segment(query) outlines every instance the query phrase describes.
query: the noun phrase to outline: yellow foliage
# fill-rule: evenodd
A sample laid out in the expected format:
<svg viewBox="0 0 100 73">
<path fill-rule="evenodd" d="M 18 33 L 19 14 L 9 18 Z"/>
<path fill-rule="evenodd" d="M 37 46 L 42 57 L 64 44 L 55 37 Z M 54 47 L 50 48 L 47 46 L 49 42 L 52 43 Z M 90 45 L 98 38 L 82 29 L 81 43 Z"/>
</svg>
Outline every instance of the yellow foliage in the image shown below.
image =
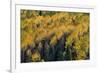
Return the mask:
<svg viewBox="0 0 100 73">
<path fill-rule="evenodd" d="M 65 46 L 67 49 L 67 46 L 71 46 L 77 51 L 77 55 L 76 59 L 85 59 L 86 55 L 89 51 L 89 40 L 90 42 L 89 37 L 89 14 L 87 13 L 71 12 L 54 12 L 56 13 L 51 15 L 47 14 L 46 15 L 47 11 L 42 11 L 43 15 L 42 15 L 40 11 L 30 10 L 26 11 L 28 10 L 21 10 L 21 49 L 26 48 L 28 46 L 32 46 L 33 44 L 33 48 L 37 42 L 39 42 L 45 38 L 49 38 L 50 40 L 50 45 L 55 45 L 59 39 L 63 36 L 64 33 L 68 33 L 67 37 L 66 38 L 66 46 Z M 33 61 L 37 61 L 41 59 L 40 54 L 38 52 L 34 52 L 32 55 L 32 59 Z M 52 37 L 50 36 L 53 35 Z"/>
<path fill-rule="evenodd" d="M 41 60 L 41 56 L 40 56 L 39 52 L 35 51 L 37 52 L 33 52 L 32 56 L 32 60 L 33 62 L 37 62 Z"/>
<path fill-rule="evenodd" d="M 55 35 L 52 39 L 51 37 L 50 45 L 55 45 L 57 42 L 57 37 Z"/>
<path fill-rule="evenodd" d="M 86 58 L 86 54 L 85 51 L 79 50 L 77 50 L 77 55 L 76 60 L 84 60 Z"/>
</svg>

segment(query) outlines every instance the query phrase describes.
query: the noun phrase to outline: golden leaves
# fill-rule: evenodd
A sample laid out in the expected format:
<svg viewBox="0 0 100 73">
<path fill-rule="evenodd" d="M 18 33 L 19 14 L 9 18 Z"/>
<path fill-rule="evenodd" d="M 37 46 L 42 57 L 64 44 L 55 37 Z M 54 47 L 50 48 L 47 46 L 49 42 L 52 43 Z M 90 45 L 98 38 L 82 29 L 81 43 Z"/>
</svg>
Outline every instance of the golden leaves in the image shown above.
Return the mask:
<svg viewBox="0 0 100 73">
<path fill-rule="evenodd" d="M 57 42 L 57 37 L 55 36 L 51 38 L 50 45 L 55 45 Z"/>
<path fill-rule="evenodd" d="M 41 57 L 39 52 L 38 51 L 34 51 L 36 52 L 33 52 L 32 56 L 32 60 L 33 62 L 37 62 L 41 60 Z"/>
<path fill-rule="evenodd" d="M 31 34 L 25 33 L 24 37 L 23 35 L 22 37 L 21 44 L 22 42 L 21 47 L 22 48 L 24 48 L 28 46 L 29 45 L 33 44 L 33 38 Z"/>
<path fill-rule="evenodd" d="M 77 56 L 76 55 L 76 59 L 85 59 L 86 57 L 86 53 L 90 52 L 89 51 L 89 40 L 90 42 L 89 37 L 89 15 L 88 13 L 66 12 L 55 12 L 43 11 L 27 10 L 29 11 L 26 10 L 22 11 L 21 12 L 21 47 L 22 49 L 27 47 L 28 46 L 32 46 L 34 48 L 38 42 L 42 41 L 44 38 L 48 38 L 50 41 L 50 45 L 55 45 L 62 36 L 66 33 L 68 33 L 67 37 L 66 38 L 66 43 L 65 41 L 66 45 L 65 48 L 69 48 L 67 47 L 69 46 L 73 47 L 76 52 Z M 37 50 L 36 52 L 32 53 L 32 61 L 39 61 L 41 58 L 40 54 Z M 28 51 L 28 55 L 30 52 L 31 51 Z M 64 55 L 66 54 L 64 51 Z M 42 61 L 44 61 L 43 58 Z"/>
<path fill-rule="evenodd" d="M 77 55 L 76 60 L 84 60 L 86 58 L 86 54 L 85 51 L 79 50 L 77 50 Z"/>
</svg>

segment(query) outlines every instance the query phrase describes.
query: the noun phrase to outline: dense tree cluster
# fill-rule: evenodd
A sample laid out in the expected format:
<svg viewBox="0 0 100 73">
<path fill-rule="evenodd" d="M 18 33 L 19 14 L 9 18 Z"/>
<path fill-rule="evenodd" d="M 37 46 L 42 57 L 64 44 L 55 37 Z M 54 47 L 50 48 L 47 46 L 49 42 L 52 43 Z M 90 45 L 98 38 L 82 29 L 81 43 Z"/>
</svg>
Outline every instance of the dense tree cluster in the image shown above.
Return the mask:
<svg viewBox="0 0 100 73">
<path fill-rule="evenodd" d="M 53 61 L 76 60 L 85 60 L 89 59 L 89 49 L 90 51 L 89 42 L 90 41 L 89 34 L 89 13 L 74 12 L 70 12 L 52 11 L 48 11 L 30 10 L 21 10 L 20 12 L 21 18 L 20 16 L 21 24 L 21 57 L 21 61 L 22 63 L 29 62 L 38 62 L 49 61 Z"/>
</svg>

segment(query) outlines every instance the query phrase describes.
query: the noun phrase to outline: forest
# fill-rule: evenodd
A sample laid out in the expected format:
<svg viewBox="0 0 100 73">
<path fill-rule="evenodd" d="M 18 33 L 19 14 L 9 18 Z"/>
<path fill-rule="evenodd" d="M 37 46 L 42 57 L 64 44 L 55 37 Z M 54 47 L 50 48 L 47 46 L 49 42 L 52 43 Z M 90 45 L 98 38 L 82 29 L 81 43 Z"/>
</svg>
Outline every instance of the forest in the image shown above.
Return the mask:
<svg viewBox="0 0 100 73">
<path fill-rule="evenodd" d="M 20 12 L 20 23 L 21 37 L 20 35 L 21 41 L 20 39 L 21 44 L 20 48 L 21 56 L 20 54 L 21 63 L 36 62 L 42 62 L 59 61 L 67 61 L 84 60 L 89 60 L 90 56 L 90 51 L 89 53 L 90 47 L 90 29 L 89 25 L 90 17 L 89 13 L 81 12 L 75 12 L 59 11 L 55 11 L 33 10 L 29 10 L 21 9 Z"/>
</svg>

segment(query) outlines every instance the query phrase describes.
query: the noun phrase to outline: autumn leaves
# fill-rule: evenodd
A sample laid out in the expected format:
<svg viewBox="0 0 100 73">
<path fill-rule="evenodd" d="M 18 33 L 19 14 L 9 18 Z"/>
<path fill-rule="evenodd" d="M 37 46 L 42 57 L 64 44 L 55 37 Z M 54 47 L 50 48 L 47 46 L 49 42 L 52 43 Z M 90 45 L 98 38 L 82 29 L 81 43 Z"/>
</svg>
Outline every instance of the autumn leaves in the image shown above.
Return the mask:
<svg viewBox="0 0 100 73">
<path fill-rule="evenodd" d="M 61 12 L 49 11 L 45 11 L 27 10 L 21 10 L 21 62 L 32 62 L 49 61 L 55 61 L 72 60 L 82 60 L 89 59 L 89 15 L 88 13 L 70 12 Z"/>
</svg>

